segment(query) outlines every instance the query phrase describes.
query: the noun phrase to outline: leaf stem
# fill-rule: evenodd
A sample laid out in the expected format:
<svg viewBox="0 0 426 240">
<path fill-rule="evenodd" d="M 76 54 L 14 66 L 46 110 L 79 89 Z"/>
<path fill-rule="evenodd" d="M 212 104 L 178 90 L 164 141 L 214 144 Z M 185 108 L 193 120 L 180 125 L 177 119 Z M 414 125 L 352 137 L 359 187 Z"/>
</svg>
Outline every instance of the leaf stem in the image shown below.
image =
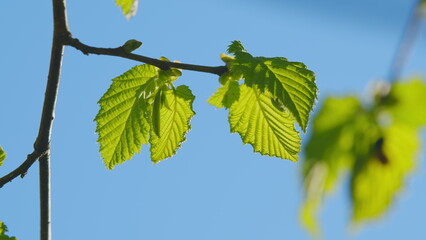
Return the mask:
<svg viewBox="0 0 426 240">
<path fill-rule="evenodd" d="M 197 65 L 189 64 L 172 62 L 164 61 L 157 59 L 135 54 L 131 53 L 127 53 L 122 46 L 115 48 L 105 48 L 93 47 L 80 42 L 77 38 L 73 38 L 70 36 L 65 40 L 65 44 L 73 47 L 80 51 L 86 55 L 93 54 L 102 55 L 106 55 L 120 57 L 137 61 L 149 64 L 157 67 L 164 70 L 172 68 L 177 68 L 187 70 L 209 73 L 221 75 L 229 70 L 226 66 L 216 66 L 216 67 Z"/>
</svg>

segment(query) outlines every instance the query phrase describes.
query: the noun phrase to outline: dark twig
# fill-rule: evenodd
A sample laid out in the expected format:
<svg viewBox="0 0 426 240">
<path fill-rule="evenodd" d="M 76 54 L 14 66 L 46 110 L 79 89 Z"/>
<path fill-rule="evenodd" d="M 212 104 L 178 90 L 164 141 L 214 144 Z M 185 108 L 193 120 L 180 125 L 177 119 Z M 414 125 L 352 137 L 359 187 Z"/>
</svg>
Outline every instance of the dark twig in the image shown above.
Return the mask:
<svg viewBox="0 0 426 240">
<path fill-rule="evenodd" d="M 4 186 L 6 183 L 10 182 L 15 178 L 19 176 L 24 177 L 26 174 L 28 170 L 37 159 L 41 157 L 41 156 L 45 154 L 43 153 L 35 151 L 34 152 L 28 155 L 27 154 L 27 159 L 17 168 L 8 174 L 1 178 L 0 179 L 0 188 Z"/>
<path fill-rule="evenodd" d="M 79 50 L 86 55 L 92 54 L 105 55 L 120 57 L 137 61 L 149 64 L 157 67 L 163 69 L 178 68 L 180 69 L 196 71 L 209 73 L 221 75 L 229 70 L 226 66 L 220 66 L 214 67 L 189 64 L 180 63 L 163 61 L 161 60 L 148 57 L 131 53 L 127 53 L 122 47 L 112 48 L 101 48 L 89 46 L 81 42 L 75 38 L 70 37 L 65 40 L 65 44 L 73 47 Z"/>
</svg>

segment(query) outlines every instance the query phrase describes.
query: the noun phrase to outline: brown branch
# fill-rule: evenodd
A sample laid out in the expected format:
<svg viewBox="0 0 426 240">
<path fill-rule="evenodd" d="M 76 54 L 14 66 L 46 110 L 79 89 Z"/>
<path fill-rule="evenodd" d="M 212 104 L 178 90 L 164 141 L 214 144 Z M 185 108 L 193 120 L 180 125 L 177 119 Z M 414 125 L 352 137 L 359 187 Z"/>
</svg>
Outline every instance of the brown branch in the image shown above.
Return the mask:
<svg viewBox="0 0 426 240">
<path fill-rule="evenodd" d="M 106 55 L 120 57 L 137 61 L 149 64 L 165 70 L 172 68 L 177 68 L 187 70 L 202 72 L 210 73 L 219 75 L 219 76 L 228 71 L 228 68 L 225 66 L 218 66 L 214 67 L 189 64 L 172 62 L 164 61 L 144 56 L 131 53 L 127 53 L 122 46 L 115 48 L 103 48 L 93 47 L 85 44 L 81 42 L 77 39 L 70 36 L 65 40 L 65 44 L 73 47 L 79 50 L 86 55 L 93 54 L 102 55 Z"/>
</svg>

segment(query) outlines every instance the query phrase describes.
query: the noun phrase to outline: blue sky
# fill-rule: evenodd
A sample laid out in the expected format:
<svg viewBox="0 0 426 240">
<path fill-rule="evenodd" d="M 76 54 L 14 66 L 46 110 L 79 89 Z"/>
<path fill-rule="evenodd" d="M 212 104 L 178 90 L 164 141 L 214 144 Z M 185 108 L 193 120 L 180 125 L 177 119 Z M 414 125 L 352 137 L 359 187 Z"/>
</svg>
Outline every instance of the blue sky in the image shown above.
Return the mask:
<svg viewBox="0 0 426 240">
<path fill-rule="evenodd" d="M 53 239 L 120 239 L 124 238 L 160 240 L 173 239 L 197 240 L 238 239 L 250 240 L 265 239 L 310 239 L 299 223 L 298 213 L 302 198 L 300 172 L 301 164 L 254 154 L 250 145 L 242 145 L 238 135 L 229 133 L 226 112 L 209 105 L 206 101 L 219 85 L 215 75 L 185 71 L 176 84 L 188 84 L 196 96 L 194 107 L 196 114 L 192 121 L 192 129 L 177 155 L 156 165 L 150 163 L 148 146 L 144 146 L 141 153 L 112 171 L 106 170 L 99 156 L 93 119 L 98 110 L 97 102 L 109 85 L 110 80 L 139 63 L 128 60 L 105 56 L 86 56 L 68 46 L 65 51 L 61 83 L 52 139 L 52 202 Z M 222 65 L 219 54 L 225 51 L 231 40 L 240 40 L 253 55 L 285 57 L 293 61 L 302 61 L 315 72 L 320 92 L 319 101 L 330 94 L 365 93 L 369 81 L 386 76 L 413 1 L 402 0 L 374 1 L 304 0 L 300 1 L 278 0 L 155 1 L 141 0 L 137 15 L 129 21 L 123 17 L 113 0 L 67 1 L 69 24 L 73 35 L 86 44 L 114 48 L 133 38 L 145 43 L 136 53 L 153 57 L 165 56 L 172 60 L 205 65 Z M 37 133 L 49 62 L 52 31 L 51 1 L 4 1 L 0 10 L 1 47 L 0 62 L 0 107 L 1 111 L 0 142 L 9 155 L 0 170 L 0 175 L 4 175 L 19 165 L 30 151 Z M 408 179 L 406 187 L 386 217 L 354 233 L 346 227 L 350 216 L 347 181 L 325 203 L 320 219 L 326 239 L 418 239 L 426 234 L 423 218 L 426 214 L 424 184 L 426 177 L 423 153 L 415 173 Z M 8 225 L 11 234 L 23 239 L 38 239 L 38 170 L 35 164 L 24 179 L 17 179 L 0 189 L 0 219 Z M 426 73 L 426 30 L 424 26 L 403 76 Z"/>
</svg>

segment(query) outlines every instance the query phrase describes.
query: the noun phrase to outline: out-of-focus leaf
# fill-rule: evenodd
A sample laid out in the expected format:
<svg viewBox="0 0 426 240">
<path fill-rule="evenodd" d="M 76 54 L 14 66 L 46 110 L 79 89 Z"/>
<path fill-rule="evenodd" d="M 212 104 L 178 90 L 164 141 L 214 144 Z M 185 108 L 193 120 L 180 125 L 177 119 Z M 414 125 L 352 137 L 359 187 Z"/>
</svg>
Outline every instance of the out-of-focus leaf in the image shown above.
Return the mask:
<svg viewBox="0 0 426 240">
<path fill-rule="evenodd" d="M 352 175 L 351 184 L 352 201 L 353 203 L 352 218 L 354 222 L 357 222 L 374 219 L 384 214 L 389 207 L 394 201 L 397 194 L 404 185 L 404 180 L 414 167 L 416 154 L 418 150 L 419 140 L 415 130 L 409 126 L 399 124 L 395 124 L 383 130 L 383 144 L 375 145 L 371 152 L 370 156 L 363 161 L 357 161 Z"/>
<path fill-rule="evenodd" d="M 316 216 L 322 200 L 325 194 L 332 190 L 339 176 L 346 172 L 354 161 L 356 148 L 354 146 L 360 137 L 360 129 L 366 128 L 367 121 L 365 112 L 362 108 L 361 104 L 356 97 L 346 97 L 342 98 L 327 98 L 313 121 L 312 135 L 305 147 L 305 160 L 303 166 L 303 175 L 306 198 L 302 207 L 301 218 L 302 222 L 309 231 L 315 235 L 320 235 L 320 229 L 316 220 Z"/>
<path fill-rule="evenodd" d="M 301 218 L 305 226 L 314 234 L 318 234 L 319 230 L 315 217 L 322 200 L 327 193 L 337 182 L 339 176 L 345 173 L 349 173 L 351 181 L 352 213 L 352 221 L 358 224 L 365 221 L 380 217 L 389 209 L 397 195 L 404 185 L 405 180 L 415 164 L 417 152 L 420 140 L 418 136 L 420 128 L 426 124 L 426 115 L 423 104 L 426 100 L 426 88 L 424 83 L 418 79 L 405 82 L 399 82 L 390 87 L 390 91 L 377 92 L 374 96 L 375 100 L 373 105 L 363 106 L 356 97 L 337 98 L 328 98 L 313 121 L 312 135 L 305 146 L 306 154 L 303 170 L 306 197 L 301 213 Z"/>
<path fill-rule="evenodd" d="M 138 0 L 116 0 L 116 5 L 120 7 L 121 7 L 123 14 L 127 17 L 125 18 L 130 18 L 134 16 L 136 14 L 138 7 Z"/>
<path fill-rule="evenodd" d="M 384 110 L 390 113 L 394 121 L 409 125 L 415 128 L 417 128 L 426 124 L 426 113 L 425 109 L 426 97 L 426 85 L 419 78 L 415 78 L 410 81 L 403 82 L 399 83 L 398 82 L 393 85 L 389 96 L 390 102 Z"/>
</svg>

